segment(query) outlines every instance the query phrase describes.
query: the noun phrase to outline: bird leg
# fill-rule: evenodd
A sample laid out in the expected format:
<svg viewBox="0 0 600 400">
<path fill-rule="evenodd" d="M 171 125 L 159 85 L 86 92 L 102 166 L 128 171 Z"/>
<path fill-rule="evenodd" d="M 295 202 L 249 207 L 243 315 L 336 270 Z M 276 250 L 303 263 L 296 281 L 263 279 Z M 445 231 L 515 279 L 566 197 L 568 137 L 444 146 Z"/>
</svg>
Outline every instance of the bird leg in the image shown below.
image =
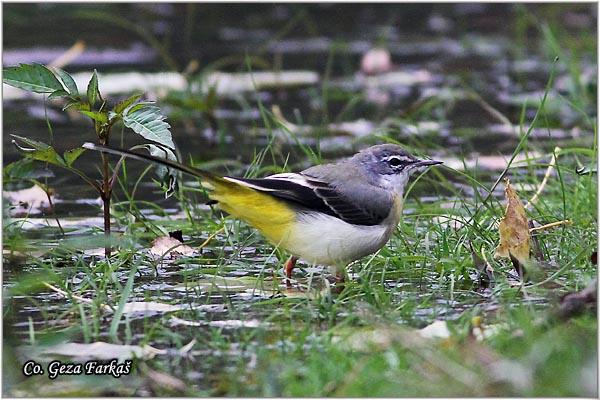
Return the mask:
<svg viewBox="0 0 600 400">
<path fill-rule="evenodd" d="M 334 277 L 334 286 L 332 290 L 332 293 L 339 294 L 345 289 L 346 273 L 345 268 L 337 268 Z"/>
<path fill-rule="evenodd" d="M 287 277 L 286 281 L 286 285 L 289 289 L 292 285 L 290 280 L 292 275 L 292 272 L 298 259 L 298 258 L 294 256 L 290 256 L 288 260 L 285 262 L 284 267 L 286 277 Z"/>
<path fill-rule="evenodd" d="M 347 272 L 345 266 L 341 266 L 332 266 L 328 267 L 330 275 L 326 278 L 332 286 L 331 291 L 332 293 L 339 294 L 344 290 L 347 277 Z"/>
</svg>

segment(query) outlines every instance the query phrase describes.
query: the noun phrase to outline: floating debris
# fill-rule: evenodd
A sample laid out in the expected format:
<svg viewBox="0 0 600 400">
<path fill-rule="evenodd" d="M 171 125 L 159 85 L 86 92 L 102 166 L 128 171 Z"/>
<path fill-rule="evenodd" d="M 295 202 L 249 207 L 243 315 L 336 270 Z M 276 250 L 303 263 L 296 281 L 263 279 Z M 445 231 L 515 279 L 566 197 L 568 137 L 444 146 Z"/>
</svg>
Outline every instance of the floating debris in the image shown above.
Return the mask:
<svg viewBox="0 0 600 400">
<path fill-rule="evenodd" d="M 39 185 L 33 185 L 32 187 L 15 191 L 3 191 L 3 197 L 9 201 L 11 205 L 10 212 L 11 216 L 21 216 L 33 214 L 38 214 L 51 209 L 56 197 L 52 189 L 48 194 Z"/>
</svg>

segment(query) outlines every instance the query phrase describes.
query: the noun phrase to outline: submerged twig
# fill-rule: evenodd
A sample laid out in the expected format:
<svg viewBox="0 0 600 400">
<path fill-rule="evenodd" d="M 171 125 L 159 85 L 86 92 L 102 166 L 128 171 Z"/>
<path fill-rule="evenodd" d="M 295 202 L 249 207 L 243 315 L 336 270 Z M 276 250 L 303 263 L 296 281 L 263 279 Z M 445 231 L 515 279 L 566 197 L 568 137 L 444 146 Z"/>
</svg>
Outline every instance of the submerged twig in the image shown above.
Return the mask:
<svg viewBox="0 0 600 400">
<path fill-rule="evenodd" d="M 72 298 L 82 303 L 83 303 L 91 305 L 93 304 L 93 300 L 82 297 L 71 293 L 71 294 L 46 282 L 42 282 L 45 286 L 66 298 Z M 111 307 L 105 304 L 100 304 L 100 306 L 103 310 L 111 312 L 114 310 Z"/>
</svg>

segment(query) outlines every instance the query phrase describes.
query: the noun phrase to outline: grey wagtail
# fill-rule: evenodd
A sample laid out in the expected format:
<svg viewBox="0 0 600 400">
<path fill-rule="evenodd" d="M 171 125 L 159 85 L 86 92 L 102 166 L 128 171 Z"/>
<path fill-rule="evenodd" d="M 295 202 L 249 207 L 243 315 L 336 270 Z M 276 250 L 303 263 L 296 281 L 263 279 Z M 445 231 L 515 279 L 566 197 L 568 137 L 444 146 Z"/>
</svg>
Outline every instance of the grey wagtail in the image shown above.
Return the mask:
<svg viewBox="0 0 600 400">
<path fill-rule="evenodd" d="M 246 222 L 258 230 L 273 244 L 287 251 L 293 255 L 285 262 L 285 272 L 289 282 L 295 263 L 299 259 L 315 264 L 343 269 L 348 263 L 375 252 L 385 245 L 399 222 L 402 211 L 404 190 L 411 174 L 442 162 L 433 160 L 419 159 L 405 151 L 402 147 L 392 144 L 377 145 L 364 149 L 352 157 L 330 164 L 317 165 L 297 173 L 281 173 L 257 179 L 239 178 L 218 175 L 165 159 L 143 154 L 85 142 L 84 148 L 158 163 L 198 177 L 209 192 L 209 198 L 227 213 Z"/>
</svg>

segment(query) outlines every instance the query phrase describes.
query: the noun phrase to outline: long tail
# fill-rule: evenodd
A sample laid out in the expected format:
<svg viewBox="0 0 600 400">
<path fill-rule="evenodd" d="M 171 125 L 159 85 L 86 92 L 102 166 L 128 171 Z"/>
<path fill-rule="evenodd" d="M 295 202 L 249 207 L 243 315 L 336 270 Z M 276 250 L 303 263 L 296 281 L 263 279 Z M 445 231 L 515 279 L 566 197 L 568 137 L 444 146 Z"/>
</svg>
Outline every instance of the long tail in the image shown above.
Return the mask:
<svg viewBox="0 0 600 400">
<path fill-rule="evenodd" d="M 129 150 L 122 149 L 86 142 L 81 147 L 91 150 L 118 155 L 143 161 L 149 161 L 175 169 L 204 180 L 211 184 L 223 182 L 223 178 L 213 173 L 185 165 L 181 163 L 163 158 L 157 157 L 147 154 L 134 152 Z"/>
<path fill-rule="evenodd" d="M 139 160 L 152 162 L 172 168 L 202 179 L 202 185 L 209 189 L 208 195 L 211 200 L 216 201 L 221 209 L 234 216 L 245 221 L 259 230 L 272 242 L 277 245 L 284 245 L 290 228 L 295 220 L 295 214 L 292 209 L 279 199 L 275 198 L 268 193 L 256 190 L 234 179 L 219 176 L 210 172 L 195 168 L 173 161 L 127 150 L 89 143 L 85 143 L 82 147 L 91 150 L 123 156 Z"/>
</svg>

